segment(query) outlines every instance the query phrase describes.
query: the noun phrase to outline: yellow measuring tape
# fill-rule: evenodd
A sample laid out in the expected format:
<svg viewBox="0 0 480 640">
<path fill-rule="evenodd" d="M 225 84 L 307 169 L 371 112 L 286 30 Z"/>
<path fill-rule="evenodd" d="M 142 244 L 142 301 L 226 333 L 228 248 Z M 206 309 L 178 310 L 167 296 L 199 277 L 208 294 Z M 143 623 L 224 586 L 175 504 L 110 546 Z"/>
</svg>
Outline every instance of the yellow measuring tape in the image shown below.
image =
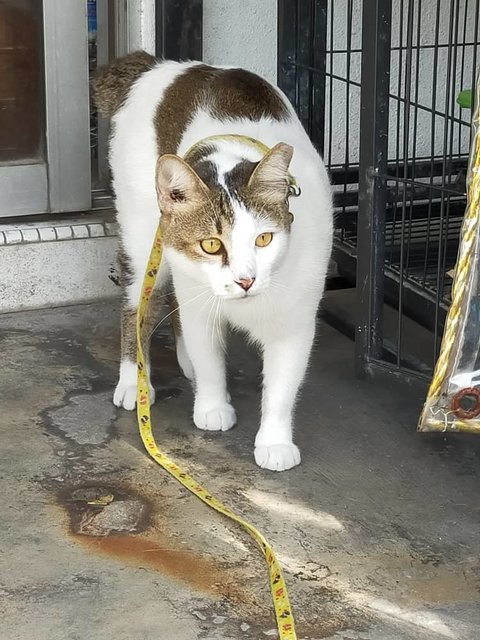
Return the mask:
<svg viewBox="0 0 480 640">
<path fill-rule="evenodd" d="M 183 156 L 186 160 L 191 153 L 201 147 L 207 146 L 208 144 L 218 142 L 237 142 L 253 148 L 260 152 L 262 155 L 266 155 L 270 150 L 270 148 L 262 142 L 249 136 L 238 134 L 217 134 L 202 139 L 191 146 Z"/>
<path fill-rule="evenodd" d="M 158 227 L 150 255 L 144 278 L 141 296 L 137 313 L 136 327 L 137 335 L 137 365 L 138 369 L 137 386 L 137 415 L 140 434 L 146 449 L 150 456 L 165 470 L 187 489 L 211 508 L 224 515 L 242 526 L 258 544 L 267 562 L 270 580 L 271 591 L 280 640 L 296 640 L 297 638 L 286 586 L 281 568 L 271 546 L 262 534 L 252 525 L 236 514 L 221 502 L 159 449 L 152 432 L 148 375 L 145 364 L 141 340 L 142 328 L 146 312 L 154 287 L 162 256 L 162 240 L 160 227 Z"/>
</svg>

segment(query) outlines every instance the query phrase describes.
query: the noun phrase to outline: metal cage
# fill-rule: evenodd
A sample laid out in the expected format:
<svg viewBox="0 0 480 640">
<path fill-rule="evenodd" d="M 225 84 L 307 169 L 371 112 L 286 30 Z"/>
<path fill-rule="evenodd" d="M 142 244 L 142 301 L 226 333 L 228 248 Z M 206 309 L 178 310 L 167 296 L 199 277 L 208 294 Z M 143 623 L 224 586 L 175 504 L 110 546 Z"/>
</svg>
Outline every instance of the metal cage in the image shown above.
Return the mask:
<svg viewBox="0 0 480 640">
<path fill-rule="evenodd" d="M 456 102 L 461 91 L 474 88 L 475 73 L 479 59 L 480 23 L 480 3 L 476 0 L 316 0 L 279 0 L 279 84 L 288 96 L 328 166 L 334 187 L 336 218 L 334 258 L 339 272 L 349 285 L 357 284 L 356 293 L 343 291 L 343 306 L 338 295 L 333 305 L 338 323 L 351 326 L 355 333 L 357 370 L 360 375 L 379 368 L 430 375 L 436 358 L 448 306 L 462 218 L 466 207 L 466 172 L 471 132 L 471 111 Z M 353 308 L 356 317 L 346 318 Z"/>
</svg>

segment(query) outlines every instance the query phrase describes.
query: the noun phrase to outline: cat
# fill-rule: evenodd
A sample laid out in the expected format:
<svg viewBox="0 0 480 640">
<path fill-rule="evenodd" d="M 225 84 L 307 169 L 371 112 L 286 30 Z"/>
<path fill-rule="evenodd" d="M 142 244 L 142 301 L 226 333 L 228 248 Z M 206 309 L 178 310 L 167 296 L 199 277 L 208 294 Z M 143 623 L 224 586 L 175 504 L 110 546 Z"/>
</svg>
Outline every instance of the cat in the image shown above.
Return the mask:
<svg viewBox="0 0 480 640">
<path fill-rule="evenodd" d="M 122 314 L 122 340 L 120 374 L 113 400 L 116 406 L 134 410 L 136 395 L 136 356 L 135 315 L 148 256 L 159 219 L 163 235 L 164 252 L 147 323 L 145 342 L 147 353 L 149 336 L 161 317 L 164 301 L 173 285 L 172 308 L 178 363 L 195 388 L 193 421 L 199 429 L 225 431 L 236 425 L 236 415 L 227 389 L 224 350 L 226 328 L 242 331 L 260 347 L 263 357 L 263 390 L 261 424 L 255 439 L 254 456 L 259 467 L 280 472 L 300 464 L 300 451 L 293 441 L 293 416 L 295 401 L 306 371 L 315 331 L 317 309 L 323 292 L 333 235 L 331 188 L 325 167 L 284 93 L 260 77 L 240 68 L 214 67 L 198 62 L 160 61 L 141 51 L 117 60 L 99 72 L 92 88 L 98 110 L 111 118 L 110 162 L 121 241 L 121 273 L 125 293 Z"/>
</svg>

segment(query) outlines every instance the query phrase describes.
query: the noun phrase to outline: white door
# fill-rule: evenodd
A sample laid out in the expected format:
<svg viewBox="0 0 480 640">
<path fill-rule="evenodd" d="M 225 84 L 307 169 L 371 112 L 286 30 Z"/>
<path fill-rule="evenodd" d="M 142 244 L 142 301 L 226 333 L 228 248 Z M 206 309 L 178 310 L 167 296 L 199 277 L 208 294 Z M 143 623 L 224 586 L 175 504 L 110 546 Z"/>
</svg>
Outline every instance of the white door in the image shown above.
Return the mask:
<svg viewBox="0 0 480 640">
<path fill-rule="evenodd" d="M 0 0 L 0 216 L 5 217 L 46 213 L 81 211 L 91 207 L 91 192 L 88 71 L 87 0 Z"/>
</svg>

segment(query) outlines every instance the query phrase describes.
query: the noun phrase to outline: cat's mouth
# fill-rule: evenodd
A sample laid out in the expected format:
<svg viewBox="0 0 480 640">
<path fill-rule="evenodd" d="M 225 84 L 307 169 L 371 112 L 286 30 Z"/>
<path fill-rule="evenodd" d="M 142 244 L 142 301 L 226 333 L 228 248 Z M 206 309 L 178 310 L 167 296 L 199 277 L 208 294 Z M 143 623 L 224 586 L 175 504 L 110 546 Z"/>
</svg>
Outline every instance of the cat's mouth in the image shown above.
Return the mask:
<svg viewBox="0 0 480 640">
<path fill-rule="evenodd" d="M 224 300 L 245 300 L 257 297 L 258 294 L 261 293 L 258 289 L 254 291 L 242 291 L 227 293 L 220 293 L 216 296 Z"/>
</svg>

